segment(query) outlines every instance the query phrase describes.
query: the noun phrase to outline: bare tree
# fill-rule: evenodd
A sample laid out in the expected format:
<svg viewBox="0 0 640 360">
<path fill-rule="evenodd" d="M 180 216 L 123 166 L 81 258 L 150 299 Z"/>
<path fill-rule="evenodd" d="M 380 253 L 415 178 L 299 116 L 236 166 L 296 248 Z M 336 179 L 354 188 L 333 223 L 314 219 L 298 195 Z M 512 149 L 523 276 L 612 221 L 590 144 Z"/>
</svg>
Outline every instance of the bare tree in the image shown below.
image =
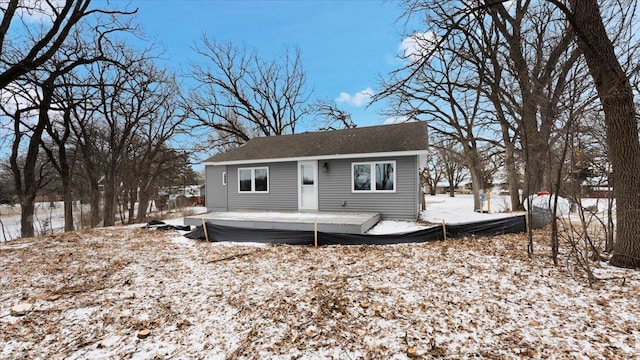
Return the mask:
<svg viewBox="0 0 640 360">
<path fill-rule="evenodd" d="M 474 72 L 469 70 L 465 62 L 458 58 L 459 44 L 455 42 L 431 54 L 428 61 L 422 61 L 422 55 L 406 54 L 407 67 L 393 73 L 390 80 L 383 81 L 384 90 L 375 96 L 374 101 L 389 97 L 394 105 L 393 114 L 398 114 L 413 118 L 423 119 L 428 122 L 430 132 L 437 137 L 454 141 L 462 146 L 462 153 L 472 181 L 472 190 L 474 198 L 474 209 L 481 208 L 480 190 L 482 190 L 482 156 L 479 152 L 483 144 L 490 140 L 481 136 L 488 124 L 482 104 L 482 93 L 480 88 L 474 84 Z M 421 54 L 428 52 L 436 43 L 425 40 L 421 45 Z M 462 37 L 459 41 L 465 41 Z"/>
<path fill-rule="evenodd" d="M 14 188 L 21 206 L 21 236 L 26 237 L 34 236 L 33 216 L 35 209 L 35 200 L 39 189 L 46 184 L 47 172 L 39 158 L 40 141 L 45 128 L 44 119 L 36 115 L 38 99 L 37 94 L 26 86 L 24 82 L 14 82 L 13 86 L 8 86 L 5 93 L 5 99 L 0 106 L 4 114 L 12 120 L 12 135 L 11 153 L 9 161 L 14 183 Z"/>
<path fill-rule="evenodd" d="M 100 105 L 97 99 L 97 91 L 94 86 L 100 85 L 93 83 L 89 75 L 78 80 L 79 85 L 84 83 L 88 85 L 73 88 L 79 93 L 73 96 L 76 100 L 73 107 L 68 107 L 71 111 L 71 128 L 74 135 L 74 146 L 80 158 L 80 164 L 76 175 L 82 179 L 81 185 L 78 192 L 86 195 L 91 209 L 89 223 L 90 228 L 99 226 L 102 218 L 101 214 L 102 210 L 100 205 L 102 196 L 100 186 L 104 176 L 105 164 L 108 152 L 108 146 L 104 135 L 106 131 L 105 125 L 100 122 Z"/>
<path fill-rule="evenodd" d="M 568 79 L 583 55 L 598 91 L 598 96 L 604 110 L 610 158 L 614 168 L 618 208 L 624 215 L 618 214 L 618 244 L 611 264 L 628 267 L 637 266 L 640 262 L 640 235 L 633 219 L 639 210 L 640 200 L 635 194 L 639 193 L 640 181 L 636 175 L 639 165 L 635 160 L 640 150 L 632 88 L 627 73 L 616 56 L 613 39 L 616 43 L 630 31 L 626 30 L 635 16 L 636 2 L 607 2 L 615 11 L 608 10 L 605 20 L 600 12 L 603 7 L 594 0 L 582 1 L 577 0 L 450 2 L 445 3 L 431 0 L 405 0 L 408 15 L 423 14 L 430 29 L 432 42 L 418 54 L 417 60 L 394 74 L 404 73 L 389 82 L 383 95 L 396 94 L 421 76 L 443 51 L 452 51 L 455 59 L 468 59 L 473 52 L 467 44 L 474 44 L 480 29 L 487 29 L 491 42 L 481 40 L 479 49 L 491 49 L 479 52 L 485 59 L 484 64 L 499 65 L 500 72 L 493 71 L 491 66 L 474 67 L 480 80 L 477 84 L 488 94 L 498 94 L 498 83 L 485 80 L 487 74 L 497 77 L 507 75 L 516 81 L 506 82 L 500 97 L 485 96 L 509 123 L 503 123 L 510 132 L 519 137 L 524 159 L 529 192 L 552 183 L 549 158 L 551 139 L 560 135 L 563 121 L 568 121 L 567 109 L 561 106 L 568 93 L 567 88 Z M 630 68 L 627 60 L 626 71 L 638 71 Z M 496 44 L 503 47 L 492 47 L 487 44 Z"/>
<path fill-rule="evenodd" d="M 57 79 L 79 66 L 98 60 L 101 56 L 98 52 L 87 57 L 87 51 L 72 45 L 82 32 L 95 32 L 96 38 L 92 44 L 99 49 L 107 35 L 130 26 L 120 23 L 120 16 L 133 14 L 133 12 L 89 8 L 89 1 L 43 2 L 24 3 L 10 0 L 3 14 L 0 35 L 0 87 L 12 93 L 11 106 L 3 106 L 3 112 L 13 117 L 13 142 L 11 160 L 12 171 L 22 207 L 21 224 L 22 237 L 34 236 L 33 216 L 35 198 L 39 189 L 44 186 L 42 165 L 39 165 L 39 150 L 47 143 L 42 139 L 47 131 L 51 129 L 50 111 L 62 110 L 56 106 L 55 92 Z M 54 167 L 62 172 L 69 170 L 65 163 L 62 168 L 58 161 L 66 159 L 64 155 L 64 145 L 58 142 L 62 157 L 53 155 L 52 151 L 47 151 Z M 65 191 L 69 191 L 69 176 L 64 176 Z M 69 131 L 55 139 L 64 142 L 68 137 Z M 26 153 L 23 164 L 17 163 L 21 153 Z M 38 13 L 41 17 L 35 20 L 29 19 L 29 15 Z M 67 213 L 68 226 L 72 227 L 72 217 Z"/>
<path fill-rule="evenodd" d="M 70 111 L 59 100 L 58 91 L 62 83 L 69 79 L 64 77 L 79 68 L 97 62 L 107 60 L 102 51 L 103 47 L 110 43 L 108 37 L 113 33 L 130 30 L 126 25 L 122 28 L 112 24 L 105 24 L 109 21 L 103 19 L 97 19 L 90 24 L 84 21 L 78 23 L 70 30 L 73 34 L 66 36 L 65 40 L 49 58 L 38 67 L 24 74 L 4 89 L 22 87 L 21 94 L 33 92 L 35 96 L 23 96 L 21 101 L 15 103 L 14 145 L 12 149 L 12 159 L 17 159 L 26 146 L 25 160 L 21 167 L 14 161 L 13 169 L 16 186 L 19 190 L 22 208 L 21 223 L 22 237 L 34 236 L 33 216 L 35 196 L 43 184 L 37 180 L 38 176 L 35 171 L 38 161 L 40 148 L 49 156 L 49 161 L 61 177 L 65 203 L 65 230 L 73 230 L 71 175 L 70 165 L 66 154 L 70 135 Z M 30 107 L 38 113 L 31 121 L 15 115 L 24 111 L 26 103 L 27 115 Z M 24 135 L 28 135 L 28 143 L 23 145 Z M 54 121 L 51 117 L 59 119 Z"/>
<path fill-rule="evenodd" d="M 320 120 L 322 124 L 319 130 L 333 130 L 353 128 L 358 126 L 353 122 L 351 114 L 345 110 L 337 106 L 335 102 L 323 100 L 320 100 L 311 106 L 313 112 L 316 114 L 316 118 Z"/>
<path fill-rule="evenodd" d="M 183 156 L 184 152 L 177 151 L 171 147 L 170 141 L 180 134 L 184 134 L 184 125 L 186 118 L 186 112 L 181 108 L 178 100 L 180 93 L 175 79 L 167 74 L 158 73 L 158 86 L 153 93 L 147 95 L 145 100 L 152 111 L 147 117 L 148 121 L 143 121 L 130 143 L 130 149 L 123 160 L 122 181 L 128 193 L 129 205 L 129 222 L 146 220 L 148 206 L 151 199 L 155 198 L 161 180 L 169 174 L 179 179 L 183 166 L 176 166 L 176 158 L 188 162 Z M 135 202 L 139 202 L 136 216 L 134 216 Z"/>
<path fill-rule="evenodd" d="M 255 51 L 250 51 L 243 47 L 238 47 L 230 43 L 218 42 L 204 36 L 196 50 L 205 62 L 192 66 L 191 76 L 198 85 L 190 91 L 187 101 L 192 115 L 202 125 L 215 130 L 214 145 L 239 145 L 256 136 L 267 136 L 294 133 L 297 125 L 310 110 L 305 104 L 308 99 L 305 87 L 306 78 L 298 50 L 288 50 L 280 57 L 267 61 L 260 58 Z"/>
<path fill-rule="evenodd" d="M 158 206 L 158 201 L 162 202 L 159 191 L 179 187 L 183 188 L 188 185 L 194 185 L 200 183 L 197 175 L 193 170 L 189 159 L 190 155 L 188 152 L 170 147 L 168 144 L 160 145 L 155 144 L 152 149 L 154 159 L 152 162 L 145 158 L 145 162 L 149 162 L 148 170 L 145 170 L 149 177 L 144 179 L 143 177 L 145 188 L 140 188 L 139 203 L 137 214 L 135 219 L 139 222 L 146 221 L 150 200 L 154 200 L 156 207 Z M 130 204 L 130 212 L 129 221 L 133 220 L 133 214 L 131 210 L 133 204 Z"/>
<path fill-rule="evenodd" d="M 44 135 L 51 123 L 50 111 L 60 110 L 54 105 L 55 82 L 57 78 L 80 64 L 74 61 L 67 63 L 61 62 L 52 71 L 39 71 L 23 83 L 23 94 L 28 93 L 31 88 L 37 89 L 34 97 L 30 99 L 30 104 L 25 106 L 20 102 L 25 102 L 28 98 L 23 96 L 21 101 L 15 101 L 13 142 L 11 158 L 11 168 L 14 175 L 15 187 L 18 191 L 21 207 L 21 237 L 31 237 L 35 235 L 33 219 L 36 197 L 40 189 L 45 185 L 42 164 L 40 160 L 40 147 L 47 149 L 43 140 Z M 26 155 L 22 163 L 17 162 L 25 145 L 26 147 Z M 49 161 L 53 161 L 58 169 L 55 157 L 48 150 Z M 66 177 L 62 179 L 66 190 L 70 191 L 69 185 L 66 181 L 70 177 Z M 31 112 L 33 117 L 28 116 Z M 24 119 L 22 114 L 27 115 Z"/>
<path fill-rule="evenodd" d="M 439 157 L 443 165 L 445 176 L 449 185 L 449 193 L 450 197 L 455 197 L 455 189 L 465 180 L 467 173 L 463 154 L 460 146 L 453 141 L 449 140 L 445 140 L 438 148 Z"/>
<path fill-rule="evenodd" d="M 94 34 L 91 28 L 76 28 L 73 35 L 68 37 L 66 42 L 53 57 L 50 65 L 45 69 L 50 72 L 52 86 L 43 88 L 42 93 L 52 92 L 53 108 L 43 103 L 40 110 L 46 112 L 48 117 L 46 128 L 47 135 L 51 140 L 51 147 L 44 141 L 42 146 L 61 178 L 64 203 L 65 231 L 74 231 L 72 184 L 73 171 L 71 167 L 72 162 L 67 153 L 73 144 L 72 131 L 73 112 L 84 99 L 77 97 L 85 94 L 81 91 L 75 91 L 75 88 L 88 85 L 78 79 L 76 72 L 82 72 L 84 67 L 98 62 L 117 63 L 116 58 L 109 55 L 116 53 L 107 34 L 98 29 Z M 108 33 L 126 32 L 132 29 L 126 28 L 110 28 Z M 53 110 L 58 110 L 53 118 L 49 115 Z M 125 67 L 128 64 L 117 64 Z"/>
<path fill-rule="evenodd" d="M 573 34 L 557 11 L 551 5 L 527 1 L 517 1 L 505 5 L 497 3 L 483 11 L 474 12 L 472 16 L 482 19 L 488 28 L 483 28 L 479 51 L 485 51 L 488 55 L 482 82 L 487 85 L 485 95 L 495 110 L 496 118 L 502 128 L 502 139 L 505 146 L 505 166 L 510 185 L 512 208 L 519 209 L 518 190 L 518 172 L 515 165 L 518 154 L 522 160 L 525 170 L 524 195 L 543 189 L 550 190 L 552 179 L 552 167 L 547 160 L 552 154 L 552 146 L 561 136 L 557 130 L 562 127 L 561 122 L 568 117 L 566 107 L 568 78 L 578 67 L 579 53 L 573 41 Z M 573 102 L 584 100 L 581 93 Z"/>
<path fill-rule="evenodd" d="M 437 186 L 439 182 L 440 182 L 444 175 L 444 168 L 438 156 L 438 151 L 434 148 L 429 148 L 426 160 L 425 167 L 420 170 L 420 175 L 421 185 L 429 187 L 429 194 L 432 196 L 436 196 Z"/>
<path fill-rule="evenodd" d="M 89 17 L 104 15 L 108 15 L 109 21 L 99 25 L 108 28 L 114 23 L 119 25 L 121 15 L 131 15 L 137 11 L 128 11 L 109 9 L 90 8 L 91 0 L 42 1 L 28 2 L 17 0 L 10 0 L 2 5 L 3 15 L 0 25 L 0 89 L 2 89 L 22 76 L 36 69 L 53 57 L 65 41 L 67 37 L 80 22 Z M 39 22 L 29 18 L 29 13 L 36 14 L 42 17 L 42 21 Z"/>
<path fill-rule="evenodd" d="M 125 56 L 129 59 L 118 63 L 129 64 L 127 68 L 101 63 L 93 74 L 94 80 L 98 85 L 98 95 L 99 113 L 106 129 L 104 135 L 108 149 L 108 154 L 105 162 L 104 183 L 104 226 L 113 226 L 115 222 L 115 212 L 120 189 L 123 166 L 129 152 L 133 150 L 133 140 L 136 133 L 143 130 L 154 118 L 163 103 L 154 100 L 162 93 L 160 89 L 163 85 L 163 72 L 155 67 L 146 59 L 145 55 L 131 51 Z"/>
<path fill-rule="evenodd" d="M 586 60 L 604 110 L 608 149 L 615 179 L 614 193 L 616 198 L 617 230 L 613 256 L 610 261 L 611 265 L 628 268 L 640 268 L 640 224 L 637 220 L 640 212 L 640 161 L 640 143 L 633 91 L 628 75 L 623 69 L 617 56 L 602 19 L 600 6 L 596 0 L 569 0 L 570 9 L 559 1 L 551 1 L 562 9 L 578 38 L 581 50 Z"/>
</svg>

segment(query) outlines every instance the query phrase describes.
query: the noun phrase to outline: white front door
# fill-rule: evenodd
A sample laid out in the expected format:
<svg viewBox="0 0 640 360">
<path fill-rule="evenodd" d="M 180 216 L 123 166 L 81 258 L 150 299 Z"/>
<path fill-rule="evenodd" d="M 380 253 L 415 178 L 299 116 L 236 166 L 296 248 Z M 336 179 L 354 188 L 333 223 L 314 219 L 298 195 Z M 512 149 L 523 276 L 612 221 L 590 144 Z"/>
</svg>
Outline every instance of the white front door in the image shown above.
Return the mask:
<svg viewBox="0 0 640 360">
<path fill-rule="evenodd" d="M 298 188 L 299 210 L 318 210 L 318 193 L 317 189 L 318 171 L 317 161 L 298 161 Z"/>
</svg>

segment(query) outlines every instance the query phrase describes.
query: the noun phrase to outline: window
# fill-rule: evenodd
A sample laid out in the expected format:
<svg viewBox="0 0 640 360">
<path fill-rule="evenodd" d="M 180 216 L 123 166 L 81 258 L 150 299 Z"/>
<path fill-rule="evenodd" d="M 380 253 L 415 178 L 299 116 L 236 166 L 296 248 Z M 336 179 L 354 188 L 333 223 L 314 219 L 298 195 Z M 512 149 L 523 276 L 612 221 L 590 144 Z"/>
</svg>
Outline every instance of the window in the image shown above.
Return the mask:
<svg viewBox="0 0 640 360">
<path fill-rule="evenodd" d="M 353 192 L 395 192 L 395 161 L 387 161 L 385 162 L 352 163 L 352 180 L 353 178 L 352 189 Z"/>
<path fill-rule="evenodd" d="M 256 192 L 267 193 L 269 181 L 268 180 L 268 167 L 261 167 L 259 168 L 239 168 L 238 171 L 239 188 L 239 192 L 247 192 L 252 193 Z"/>
<path fill-rule="evenodd" d="M 395 163 L 375 163 L 376 175 L 375 177 L 376 181 L 376 191 L 392 191 L 396 188 L 394 187 L 395 181 Z"/>
<path fill-rule="evenodd" d="M 223 172 L 222 175 L 222 185 L 225 186 L 227 185 L 227 172 Z"/>
<path fill-rule="evenodd" d="M 371 191 L 371 164 L 353 164 L 353 191 Z"/>
</svg>

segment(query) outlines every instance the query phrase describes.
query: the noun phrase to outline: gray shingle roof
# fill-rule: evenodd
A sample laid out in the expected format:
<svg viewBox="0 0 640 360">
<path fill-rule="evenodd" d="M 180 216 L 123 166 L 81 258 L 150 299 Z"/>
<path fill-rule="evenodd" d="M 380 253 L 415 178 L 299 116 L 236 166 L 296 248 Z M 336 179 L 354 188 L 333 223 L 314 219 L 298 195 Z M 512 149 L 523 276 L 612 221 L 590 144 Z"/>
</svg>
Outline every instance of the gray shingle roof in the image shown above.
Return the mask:
<svg viewBox="0 0 640 360">
<path fill-rule="evenodd" d="M 396 152 L 407 152 L 426 151 L 428 146 L 427 125 L 424 121 L 397 124 L 376 126 L 330 131 L 313 132 L 297 134 L 254 138 L 243 145 L 224 153 L 219 153 L 204 161 L 204 163 L 232 162 L 238 161 L 292 158 L 319 157 L 338 155 Z"/>
</svg>

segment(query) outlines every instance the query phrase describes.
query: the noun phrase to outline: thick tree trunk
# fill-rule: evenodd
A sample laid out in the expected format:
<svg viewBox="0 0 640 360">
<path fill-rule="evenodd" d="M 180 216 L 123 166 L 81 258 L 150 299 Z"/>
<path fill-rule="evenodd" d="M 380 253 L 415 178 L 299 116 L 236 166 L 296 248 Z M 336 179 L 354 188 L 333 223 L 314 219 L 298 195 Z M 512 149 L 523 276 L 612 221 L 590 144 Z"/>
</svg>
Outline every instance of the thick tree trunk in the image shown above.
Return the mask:
<svg viewBox="0 0 640 360">
<path fill-rule="evenodd" d="M 149 205 L 150 201 L 150 197 L 148 191 L 143 190 L 139 192 L 139 202 L 138 207 L 137 216 L 136 220 L 139 222 L 145 222 L 147 217 L 147 212 Z"/>
<path fill-rule="evenodd" d="M 474 211 L 478 210 L 482 210 L 482 203 L 480 197 L 480 190 L 482 190 L 482 186 L 480 185 L 481 181 L 481 177 L 479 175 L 475 170 L 475 169 L 470 167 L 469 169 L 472 182 L 472 191 L 474 203 Z"/>
<path fill-rule="evenodd" d="M 631 85 L 616 56 L 603 24 L 597 0 L 570 0 L 574 18 L 572 22 L 578 36 L 580 45 L 595 83 L 604 110 L 609 160 L 612 164 L 614 183 L 614 193 L 616 200 L 617 230 L 614 247 L 614 253 L 610 261 L 611 265 L 627 268 L 640 268 L 640 186 L 640 144 L 634 106 L 634 99 Z"/>
<path fill-rule="evenodd" d="M 464 153 L 465 157 L 465 161 L 471 178 L 472 186 L 472 191 L 474 202 L 474 211 L 482 210 L 482 202 L 480 198 L 480 190 L 484 190 L 485 184 L 482 177 L 483 169 L 481 165 L 479 160 L 479 156 L 477 152 L 477 147 L 466 146 L 463 144 Z"/>
<path fill-rule="evenodd" d="M 35 210 L 35 195 L 33 196 L 24 196 L 21 202 L 21 237 L 24 238 L 35 237 L 34 223 L 33 219 Z"/>
<path fill-rule="evenodd" d="M 137 216 L 136 218 L 137 222 L 145 222 L 146 220 L 147 214 L 147 210 L 149 206 L 150 200 L 146 198 L 141 197 L 138 206 Z"/>
<path fill-rule="evenodd" d="M 13 175 L 15 188 L 19 195 L 21 206 L 21 237 L 32 237 L 35 235 L 33 219 L 35 208 L 35 199 L 42 183 L 42 172 L 37 172 L 39 150 L 43 132 L 48 121 L 47 113 L 40 111 L 37 124 L 32 128 L 27 147 L 27 154 L 23 165 L 18 164 L 18 155 L 22 152 L 20 148 L 20 142 L 22 138 L 22 132 L 20 128 L 20 112 L 14 113 L 14 132 L 15 136 L 10 157 L 10 164 Z M 50 92 L 43 91 L 43 95 L 42 104 L 51 104 Z M 42 108 L 48 108 L 47 105 Z"/>
<path fill-rule="evenodd" d="M 530 152 L 525 171 L 529 171 L 529 182 L 528 195 L 534 194 L 541 190 L 550 191 L 545 181 L 546 165 L 547 159 L 545 152 L 541 152 L 539 146 L 534 145 L 529 150 Z"/>
<path fill-rule="evenodd" d="M 106 227 L 115 225 L 115 216 L 116 194 L 116 186 L 114 177 L 111 175 L 105 179 L 104 206 L 103 212 L 104 216 L 103 225 Z"/>
<path fill-rule="evenodd" d="M 128 191 L 128 197 L 127 201 L 128 205 L 128 214 L 127 223 L 132 225 L 135 221 L 135 206 L 137 198 L 137 191 L 132 189 Z"/>
</svg>

